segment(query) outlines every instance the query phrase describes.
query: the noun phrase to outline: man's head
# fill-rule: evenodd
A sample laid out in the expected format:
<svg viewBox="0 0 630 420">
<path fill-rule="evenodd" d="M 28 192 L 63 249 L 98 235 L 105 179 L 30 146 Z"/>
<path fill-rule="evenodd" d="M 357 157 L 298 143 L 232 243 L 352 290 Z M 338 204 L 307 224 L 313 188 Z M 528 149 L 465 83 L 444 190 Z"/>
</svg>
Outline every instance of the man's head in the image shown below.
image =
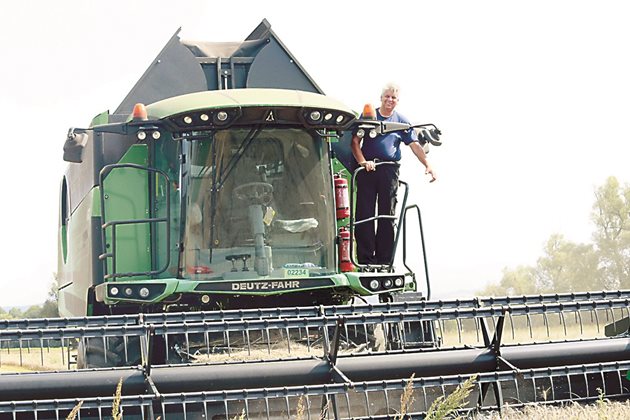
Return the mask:
<svg viewBox="0 0 630 420">
<path fill-rule="evenodd" d="M 380 113 L 385 117 L 390 116 L 394 110 L 398 102 L 400 89 L 399 86 L 393 83 L 388 83 L 382 88 L 381 98 L 381 102 Z"/>
</svg>

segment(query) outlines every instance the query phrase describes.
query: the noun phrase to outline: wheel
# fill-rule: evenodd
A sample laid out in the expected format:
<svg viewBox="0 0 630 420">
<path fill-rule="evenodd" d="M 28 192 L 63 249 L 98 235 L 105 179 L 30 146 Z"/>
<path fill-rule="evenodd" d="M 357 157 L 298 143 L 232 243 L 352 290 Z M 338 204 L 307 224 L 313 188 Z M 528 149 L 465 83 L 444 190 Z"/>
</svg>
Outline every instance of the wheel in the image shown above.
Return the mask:
<svg viewBox="0 0 630 420">
<path fill-rule="evenodd" d="M 273 185 L 265 182 L 251 182 L 240 185 L 233 190 L 233 194 L 237 199 L 249 201 L 256 204 L 265 204 L 271 203 L 273 191 Z"/>
</svg>

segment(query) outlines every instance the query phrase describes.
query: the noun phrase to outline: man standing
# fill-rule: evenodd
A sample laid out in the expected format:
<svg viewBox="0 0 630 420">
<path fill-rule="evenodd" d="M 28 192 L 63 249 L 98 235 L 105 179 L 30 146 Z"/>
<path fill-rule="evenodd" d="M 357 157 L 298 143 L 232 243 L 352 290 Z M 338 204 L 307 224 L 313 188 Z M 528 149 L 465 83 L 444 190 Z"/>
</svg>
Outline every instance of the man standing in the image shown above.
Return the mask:
<svg viewBox="0 0 630 420">
<path fill-rule="evenodd" d="M 374 217 L 376 204 L 378 204 L 378 215 L 390 216 L 395 214 L 399 172 L 398 162 L 401 158 L 400 142 L 409 146 L 418 159 L 425 166 L 425 173 L 431 176 L 430 182 L 436 181 L 436 175 L 427 160 L 426 155 L 413 129 L 378 135 L 374 138 L 353 136 L 351 146 L 352 152 L 358 164 L 364 168 L 357 176 L 356 222 Z M 360 264 L 368 264 L 389 265 L 392 261 L 394 241 L 394 219 L 378 219 L 378 225 L 375 233 L 374 221 L 359 223 L 355 229 L 355 237 L 357 245 L 357 259 Z M 376 111 L 376 116 L 379 121 L 410 123 L 407 119 L 395 111 L 399 98 L 399 86 L 389 82 L 383 89 L 381 95 L 381 105 Z M 396 164 L 387 164 L 376 166 L 376 162 L 396 162 Z"/>
</svg>

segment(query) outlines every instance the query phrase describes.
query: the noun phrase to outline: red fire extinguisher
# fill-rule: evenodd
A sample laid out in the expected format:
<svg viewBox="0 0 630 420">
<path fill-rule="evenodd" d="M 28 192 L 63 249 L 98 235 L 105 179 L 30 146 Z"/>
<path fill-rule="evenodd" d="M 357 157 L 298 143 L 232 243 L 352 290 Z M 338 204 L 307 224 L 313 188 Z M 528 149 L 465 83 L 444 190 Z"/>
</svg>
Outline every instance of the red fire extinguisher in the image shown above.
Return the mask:
<svg viewBox="0 0 630 420">
<path fill-rule="evenodd" d="M 354 271 L 355 268 L 351 261 L 350 256 L 350 244 L 351 236 L 349 230 L 342 226 L 339 230 L 339 256 L 340 268 L 342 272 Z"/>
<path fill-rule="evenodd" d="M 346 218 L 350 216 L 350 211 L 348 191 L 348 181 L 344 178 L 342 178 L 339 174 L 335 174 L 334 177 L 335 193 L 336 211 L 336 215 L 337 219 L 342 219 Z"/>
</svg>

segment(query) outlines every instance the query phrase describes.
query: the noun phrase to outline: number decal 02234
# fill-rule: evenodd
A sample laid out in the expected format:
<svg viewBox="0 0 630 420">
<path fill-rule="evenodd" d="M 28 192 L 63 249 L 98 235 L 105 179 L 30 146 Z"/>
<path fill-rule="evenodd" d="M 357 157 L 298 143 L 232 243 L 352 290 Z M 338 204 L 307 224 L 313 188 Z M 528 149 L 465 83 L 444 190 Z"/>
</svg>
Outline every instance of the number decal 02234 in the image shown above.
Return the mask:
<svg viewBox="0 0 630 420">
<path fill-rule="evenodd" d="M 287 278 L 304 278 L 309 277 L 309 270 L 305 268 L 285 268 L 284 271 L 284 277 Z"/>
</svg>

